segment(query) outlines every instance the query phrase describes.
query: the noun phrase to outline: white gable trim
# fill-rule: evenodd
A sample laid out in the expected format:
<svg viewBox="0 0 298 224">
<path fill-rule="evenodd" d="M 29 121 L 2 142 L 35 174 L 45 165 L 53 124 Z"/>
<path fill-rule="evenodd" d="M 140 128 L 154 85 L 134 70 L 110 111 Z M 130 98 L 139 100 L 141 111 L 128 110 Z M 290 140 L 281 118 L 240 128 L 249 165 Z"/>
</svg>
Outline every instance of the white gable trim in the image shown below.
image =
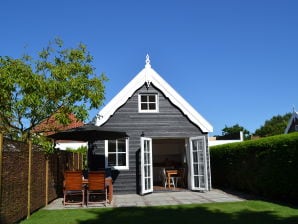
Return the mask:
<svg viewBox="0 0 298 224">
<path fill-rule="evenodd" d="M 201 116 L 194 108 L 173 89 L 154 69 L 152 69 L 150 63 L 149 65 L 146 59 L 146 65 L 144 69 L 140 72 L 109 102 L 97 115 L 95 121 L 95 125 L 100 126 L 106 122 L 114 112 L 128 100 L 128 98 L 132 96 L 134 92 L 145 84 L 145 82 L 148 86 L 151 82 L 155 86 L 168 97 L 173 104 L 180 108 L 183 113 L 195 124 L 204 132 L 213 132 L 213 128 L 210 123 Z"/>
<path fill-rule="evenodd" d="M 298 112 L 293 111 L 291 118 L 290 118 L 287 126 L 285 130 L 284 134 L 287 134 L 294 120 L 297 119 L 298 121 Z"/>
</svg>

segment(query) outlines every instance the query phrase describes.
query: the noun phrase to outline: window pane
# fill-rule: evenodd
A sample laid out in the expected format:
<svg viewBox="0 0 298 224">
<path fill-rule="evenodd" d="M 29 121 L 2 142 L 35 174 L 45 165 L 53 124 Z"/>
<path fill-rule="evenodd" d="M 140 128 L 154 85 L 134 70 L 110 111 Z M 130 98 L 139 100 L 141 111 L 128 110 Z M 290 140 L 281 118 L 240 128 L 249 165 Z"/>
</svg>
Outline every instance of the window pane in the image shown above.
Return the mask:
<svg viewBox="0 0 298 224">
<path fill-rule="evenodd" d="M 148 190 L 150 187 L 150 179 L 149 178 L 145 178 L 145 190 Z"/>
<path fill-rule="evenodd" d="M 144 142 L 144 152 L 147 153 L 149 152 L 149 142 L 150 141 L 146 140 Z"/>
<path fill-rule="evenodd" d="M 196 163 L 198 162 L 198 156 L 196 152 L 193 152 L 193 162 Z"/>
<path fill-rule="evenodd" d="M 151 170 L 149 165 L 145 165 L 147 166 L 144 166 L 144 177 L 147 178 L 151 176 L 151 171 L 150 173 Z"/>
<path fill-rule="evenodd" d="M 196 145 L 197 141 L 195 140 L 192 141 L 193 147 L 193 151 L 197 151 L 198 150 L 197 147 L 197 143 Z"/>
<path fill-rule="evenodd" d="M 108 165 L 111 166 L 115 166 L 116 164 L 116 154 L 109 154 L 108 157 Z"/>
<path fill-rule="evenodd" d="M 141 109 L 143 110 L 147 110 L 148 108 L 147 107 L 147 103 L 141 103 Z"/>
<path fill-rule="evenodd" d="M 126 143 L 127 139 L 118 139 L 116 140 L 109 140 L 108 143 L 108 155 L 107 153 L 108 161 L 108 166 L 127 166 L 127 160 L 126 158 L 127 154 Z"/>
<path fill-rule="evenodd" d="M 199 163 L 204 164 L 204 159 L 203 155 L 200 155 L 199 159 Z"/>
<path fill-rule="evenodd" d="M 146 153 L 146 160 L 147 164 L 150 164 L 150 153 Z"/>
<path fill-rule="evenodd" d="M 156 104 L 154 103 L 149 103 L 149 110 L 155 110 L 156 108 Z"/>
<path fill-rule="evenodd" d="M 116 141 L 114 140 L 109 140 L 108 143 L 108 152 L 116 152 Z"/>
<path fill-rule="evenodd" d="M 141 95 L 141 102 L 147 102 L 147 96 L 145 95 Z"/>
<path fill-rule="evenodd" d="M 199 166 L 195 165 L 193 167 L 194 175 L 198 175 L 199 174 L 198 167 Z"/>
<path fill-rule="evenodd" d="M 125 152 L 126 151 L 125 146 L 126 146 L 125 141 L 125 139 L 121 139 L 119 140 L 118 141 L 118 152 Z"/>
<path fill-rule="evenodd" d="M 126 154 L 124 153 L 120 153 L 122 154 L 118 154 L 118 166 L 126 166 Z"/>
<path fill-rule="evenodd" d="M 206 187 L 205 184 L 205 180 L 204 176 L 200 176 L 199 179 L 200 184 L 199 182 L 200 186 L 200 187 L 205 188 Z"/>
<path fill-rule="evenodd" d="M 149 102 L 155 102 L 156 101 L 155 98 L 156 100 L 156 95 L 149 95 Z"/>
<path fill-rule="evenodd" d="M 204 164 L 200 164 L 199 167 L 199 173 L 197 174 L 201 175 L 204 175 L 205 169 L 203 168 L 205 168 Z"/>
<path fill-rule="evenodd" d="M 203 148 L 203 143 L 204 142 L 200 141 L 198 146 L 198 148 L 199 146 L 198 151 L 203 151 L 204 147 Z"/>
<path fill-rule="evenodd" d="M 139 104 L 140 110 L 147 111 L 156 111 L 158 103 L 157 104 L 158 95 L 156 94 L 140 94 L 140 96 L 139 100 L 140 100 Z"/>
<path fill-rule="evenodd" d="M 199 187 L 200 185 L 199 184 L 199 180 L 198 176 L 195 176 L 194 179 L 194 185 L 195 187 Z"/>
</svg>

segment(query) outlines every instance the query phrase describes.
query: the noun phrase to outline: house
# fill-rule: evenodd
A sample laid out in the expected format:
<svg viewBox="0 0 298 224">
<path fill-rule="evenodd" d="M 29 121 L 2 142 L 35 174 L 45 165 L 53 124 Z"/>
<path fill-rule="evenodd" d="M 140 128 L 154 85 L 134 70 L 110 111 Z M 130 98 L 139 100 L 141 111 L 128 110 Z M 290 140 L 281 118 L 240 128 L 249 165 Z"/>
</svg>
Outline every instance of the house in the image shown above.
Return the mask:
<svg viewBox="0 0 298 224">
<path fill-rule="evenodd" d="M 211 183 L 210 160 L 208 144 L 208 133 L 213 131 L 213 127 L 184 99 L 151 67 L 149 56 L 147 54 L 145 67 L 103 108 L 99 112 L 93 121 L 95 125 L 104 127 L 108 129 L 125 131 L 129 137 L 124 139 L 97 141 L 89 143 L 88 157 L 89 169 L 94 170 L 105 168 L 111 168 L 114 186 L 114 191 L 120 193 L 140 193 L 141 195 L 154 192 L 154 185 L 159 184 L 160 178 L 160 170 L 163 168 L 182 168 L 185 172 L 185 181 L 187 188 L 192 190 L 207 191 L 211 189 Z"/>
<path fill-rule="evenodd" d="M 76 118 L 74 114 L 70 114 L 69 116 L 70 122 L 68 125 L 64 125 L 57 122 L 54 115 L 53 115 L 48 118 L 44 120 L 38 125 L 34 128 L 33 132 L 37 133 L 41 133 L 45 136 L 48 136 L 58 131 L 68 130 L 69 129 L 79 127 L 84 125 L 84 123 Z M 77 141 L 61 140 L 57 140 L 55 143 L 55 148 L 62 150 L 65 150 L 69 148 L 72 149 L 78 149 L 78 148 L 83 146 L 87 146 L 86 142 Z"/>
<path fill-rule="evenodd" d="M 284 133 L 286 134 L 289 133 L 293 132 L 298 131 L 298 111 L 297 113 L 294 109 L 291 117 L 288 122 L 288 124 L 286 128 Z"/>
<path fill-rule="evenodd" d="M 243 131 L 240 131 L 239 135 L 239 139 L 218 139 L 218 137 L 209 137 L 208 139 L 210 148 L 211 146 L 215 146 L 220 145 L 233 143 L 238 142 L 243 142 L 244 138 L 243 133 Z"/>
</svg>

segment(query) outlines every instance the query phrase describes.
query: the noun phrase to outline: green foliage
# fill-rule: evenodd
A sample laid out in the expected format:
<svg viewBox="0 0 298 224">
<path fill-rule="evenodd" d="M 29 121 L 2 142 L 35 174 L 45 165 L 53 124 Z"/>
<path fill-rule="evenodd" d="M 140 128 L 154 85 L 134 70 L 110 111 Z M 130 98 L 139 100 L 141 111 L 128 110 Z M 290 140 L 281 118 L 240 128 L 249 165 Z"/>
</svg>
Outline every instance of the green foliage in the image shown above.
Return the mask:
<svg viewBox="0 0 298 224">
<path fill-rule="evenodd" d="M 70 148 L 66 148 L 67 151 L 76 152 L 81 153 L 85 154 L 83 153 L 87 153 L 88 147 L 86 146 L 80 146 L 79 148 L 75 149 Z"/>
<path fill-rule="evenodd" d="M 31 137 L 33 144 L 41 146 L 45 153 L 46 153 L 50 154 L 55 152 L 55 150 L 53 142 L 48 138 L 42 135 L 32 135 Z"/>
<path fill-rule="evenodd" d="M 213 186 L 234 188 L 235 189 L 248 191 L 248 192 L 278 199 L 293 200 L 298 200 L 298 172 L 298 133 L 291 133 L 293 134 L 280 135 L 237 143 L 215 146 L 210 148 L 212 178 Z"/>
<path fill-rule="evenodd" d="M 79 148 L 75 149 L 70 148 L 66 148 L 66 152 L 67 151 L 78 153 L 81 153 L 83 156 L 83 165 L 84 167 L 82 168 L 86 169 L 88 168 L 88 164 L 87 157 L 88 147 L 86 146 L 80 146 Z"/>
<path fill-rule="evenodd" d="M 19 59 L 15 59 L 8 56 L 0 56 L 0 128 L 15 137 L 17 136 L 23 140 L 29 139 L 32 129 L 36 133 L 44 130 L 34 130 L 36 126 L 54 114 L 56 120 L 60 123 L 65 125 L 70 123 L 69 114 L 74 114 L 77 119 L 84 121 L 88 115 L 88 110 L 101 106 L 104 98 L 104 83 L 107 79 L 103 74 L 98 77 L 95 73 L 95 69 L 92 65 L 92 57 L 87 50 L 86 45 L 80 44 L 75 48 L 64 48 L 62 40 L 56 39 L 40 52 L 35 60 L 31 56 L 26 55 Z"/>
<path fill-rule="evenodd" d="M 266 137 L 276 135 L 283 134 L 287 126 L 289 120 L 291 116 L 291 113 L 288 113 L 282 116 L 281 115 L 273 116 L 270 120 L 266 120 L 263 126 L 256 130 L 254 135 L 256 135 L 262 137 Z"/>
</svg>

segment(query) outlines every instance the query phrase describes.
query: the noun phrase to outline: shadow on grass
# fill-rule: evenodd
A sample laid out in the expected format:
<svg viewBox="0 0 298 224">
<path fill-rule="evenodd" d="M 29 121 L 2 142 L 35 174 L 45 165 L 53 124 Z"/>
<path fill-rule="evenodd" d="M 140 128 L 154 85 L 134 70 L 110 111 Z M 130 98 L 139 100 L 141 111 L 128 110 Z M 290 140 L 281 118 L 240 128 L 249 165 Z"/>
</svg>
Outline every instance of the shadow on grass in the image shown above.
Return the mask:
<svg viewBox="0 0 298 224">
<path fill-rule="evenodd" d="M 102 213 L 102 210 L 93 210 L 87 211 L 94 214 L 96 217 L 95 219 L 82 221 L 77 220 L 77 223 L 84 224 L 92 224 L 103 223 L 107 224 L 111 223 L 140 224 L 153 224 L 162 223 L 171 224 L 202 223 L 206 223 L 210 224 L 215 223 L 227 223 L 232 224 L 237 223 L 246 224 L 256 224 L 260 223 L 265 224 L 275 224 L 273 223 L 285 224 L 298 223 L 298 211 L 294 211 L 289 215 L 287 211 L 279 215 L 278 208 L 274 209 L 270 208 L 265 209 L 261 208 L 262 204 L 258 205 L 254 205 L 254 207 L 240 208 L 241 209 L 234 208 L 225 210 L 219 203 L 213 207 L 207 207 L 199 205 L 179 206 L 157 207 L 135 207 L 111 209 L 108 209 Z"/>
</svg>

